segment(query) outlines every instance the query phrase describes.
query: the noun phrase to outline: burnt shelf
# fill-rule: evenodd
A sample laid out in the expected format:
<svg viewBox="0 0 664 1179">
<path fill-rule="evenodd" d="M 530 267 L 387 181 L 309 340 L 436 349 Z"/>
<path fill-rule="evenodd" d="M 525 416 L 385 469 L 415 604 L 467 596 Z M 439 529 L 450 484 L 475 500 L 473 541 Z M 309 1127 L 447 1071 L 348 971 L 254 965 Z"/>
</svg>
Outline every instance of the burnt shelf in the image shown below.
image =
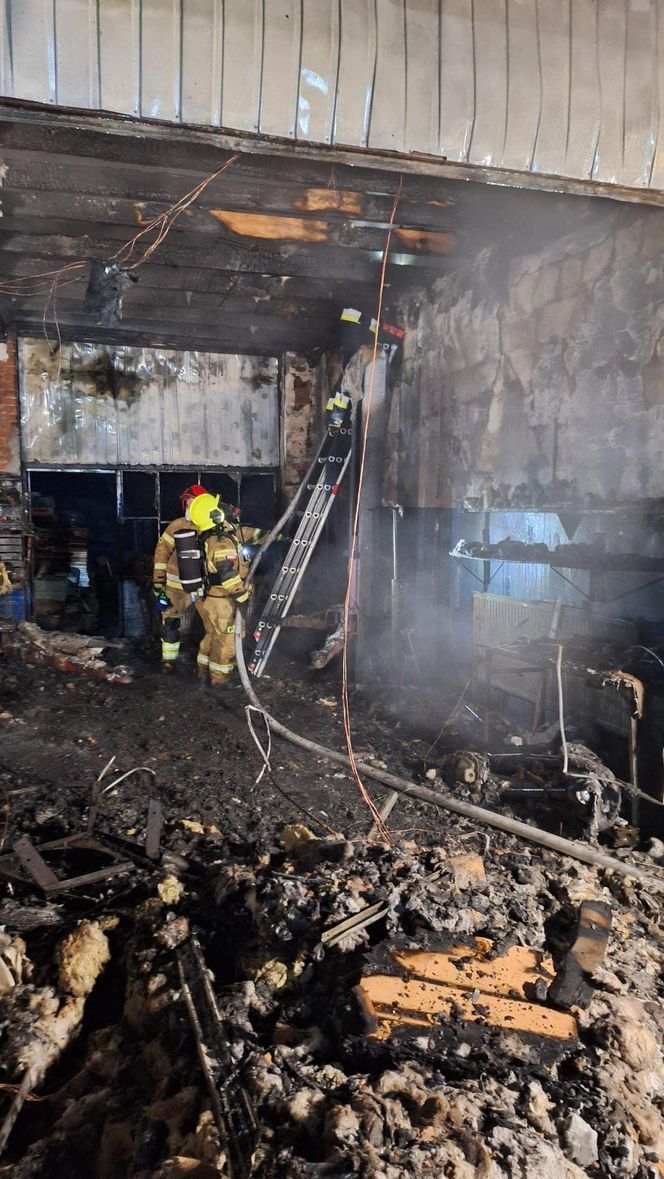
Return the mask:
<svg viewBox="0 0 664 1179">
<path fill-rule="evenodd" d="M 570 513 L 581 515 L 605 515 L 609 516 L 624 515 L 659 516 L 664 514 L 664 505 L 657 506 L 634 503 L 605 507 L 590 507 L 568 504 L 519 507 L 500 506 L 469 508 L 457 505 L 459 510 L 465 515 L 472 515 L 518 513 L 522 514 L 531 513 L 556 515 Z"/>
<path fill-rule="evenodd" d="M 664 558 L 644 558 L 636 559 L 628 565 L 617 563 L 615 558 L 606 558 L 600 561 L 582 563 L 578 561 L 568 562 L 552 553 L 548 558 L 543 554 L 530 558 L 504 557 L 497 555 L 478 556 L 450 551 L 449 556 L 457 560 L 462 560 L 482 562 L 490 561 L 508 564 L 535 565 L 543 565 L 563 569 L 572 569 L 629 573 L 648 572 L 659 572 L 664 573 Z"/>
</svg>

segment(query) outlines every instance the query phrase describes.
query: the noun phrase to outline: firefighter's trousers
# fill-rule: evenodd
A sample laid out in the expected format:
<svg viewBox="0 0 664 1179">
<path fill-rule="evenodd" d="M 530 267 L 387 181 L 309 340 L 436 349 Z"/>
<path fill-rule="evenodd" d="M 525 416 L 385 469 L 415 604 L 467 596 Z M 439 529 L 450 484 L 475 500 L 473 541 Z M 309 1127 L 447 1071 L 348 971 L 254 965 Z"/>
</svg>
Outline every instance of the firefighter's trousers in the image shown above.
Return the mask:
<svg viewBox="0 0 664 1179">
<path fill-rule="evenodd" d="M 205 629 L 205 634 L 200 644 L 197 659 L 198 674 L 203 678 L 208 676 L 213 684 L 221 684 L 228 680 L 236 666 L 235 653 L 235 622 L 236 605 L 233 598 L 209 595 L 195 604 Z"/>
<path fill-rule="evenodd" d="M 160 629 L 162 653 L 162 663 L 174 663 L 178 658 L 180 646 L 180 636 L 182 620 L 191 603 L 191 594 L 167 584 L 166 592 L 170 605 L 165 611 L 160 614 Z"/>
</svg>

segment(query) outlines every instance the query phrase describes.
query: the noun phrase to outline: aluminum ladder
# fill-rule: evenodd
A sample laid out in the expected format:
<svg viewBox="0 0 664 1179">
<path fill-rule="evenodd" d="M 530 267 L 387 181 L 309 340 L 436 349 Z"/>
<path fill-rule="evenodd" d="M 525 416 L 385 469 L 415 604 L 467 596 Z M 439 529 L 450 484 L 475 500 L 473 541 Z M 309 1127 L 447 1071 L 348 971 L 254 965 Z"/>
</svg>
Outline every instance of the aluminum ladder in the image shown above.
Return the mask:
<svg viewBox="0 0 664 1179">
<path fill-rule="evenodd" d="M 282 621 L 289 609 L 325 524 L 349 465 L 352 452 L 351 409 L 349 404 L 338 427 L 329 427 L 324 437 L 313 469 L 316 473 L 306 487 L 309 496 L 299 525 L 254 632 L 256 646 L 248 666 L 252 675 L 257 678 L 262 675 L 280 630 Z"/>
</svg>

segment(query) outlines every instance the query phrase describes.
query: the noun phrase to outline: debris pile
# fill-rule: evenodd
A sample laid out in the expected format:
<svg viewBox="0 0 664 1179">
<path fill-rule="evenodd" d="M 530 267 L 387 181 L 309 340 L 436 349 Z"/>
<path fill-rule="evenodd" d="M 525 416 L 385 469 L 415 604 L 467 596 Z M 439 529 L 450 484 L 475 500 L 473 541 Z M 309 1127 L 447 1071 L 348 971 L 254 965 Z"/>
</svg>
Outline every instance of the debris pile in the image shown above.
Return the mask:
<svg viewBox="0 0 664 1179">
<path fill-rule="evenodd" d="M 664 1153 L 661 979 L 664 960 L 659 897 L 644 884 L 560 858 L 505 834 L 480 835 L 466 820 L 447 817 L 436 847 L 317 838 L 301 824 L 284 829 L 276 842 L 242 843 L 189 830 L 189 861 L 139 865 L 122 888 L 117 880 L 101 899 L 59 898 L 59 928 L 32 902 L 33 925 L 19 938 L 7 931 L 0 946 L 4 1014 L 0 1054 L 8 1103 L 25 1076 L 16 1037 L 37 1036 L 35 1016 L 10 1028 L 14 1012 L 30 1010 L 38 993 L 47 996 L 54 1009 L 86 1003 L 85 1023 L 72 1022 L 73 1044 L 12 1132 L 7 1153 L 17 1179 L 53 1174 L 152 1177 L 217 1175 L 271 1177 L 345 1176 L 575 1179 L 586 1174 L 654 1179 Z M 168 824 L 164 840 L 181 839 L 181 823 Z"/>
<path fill-rule="evenodd" d="M 76 633 L 45 631 L 35 623 L 19 622 L 13 632 L 5 638 L 6 647 L 12 647 L 25 661 L 67 672 L 81 672 L 116 683 L 129 683 L 132 678 L 131 670 L 118 662 L 115 658 L 119 644 L 100 637 L 88 636 Z"/>
</svg>

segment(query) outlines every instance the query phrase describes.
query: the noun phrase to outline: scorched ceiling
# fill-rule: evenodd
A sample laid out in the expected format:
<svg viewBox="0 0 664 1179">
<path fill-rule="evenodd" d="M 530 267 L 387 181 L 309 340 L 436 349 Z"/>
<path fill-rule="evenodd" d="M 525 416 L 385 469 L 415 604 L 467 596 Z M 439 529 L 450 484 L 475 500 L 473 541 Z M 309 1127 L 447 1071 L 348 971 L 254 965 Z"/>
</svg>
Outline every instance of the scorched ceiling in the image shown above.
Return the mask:
<svg viewBox="0 0 664 1179">
<path fill-rule="evenodd" d="M 0 315 L 21 334 L 60 331 L 63 338 L 275 354 L 288 350 L 312 351 L 335 342 L 340 309 L 347 305 L 373 310 L 387 229 L 399 180 L 398 173 L 287 155 L 242 152 L 177 218 L 147 260 L 135 267 L 123 296 L 122 319 L 108 324 L 83 306 L 92 260 L 107 262 L 130 240 L 233 155 L 230 150 L 152 129 L 140 135 L 66 118 L 29 116 L 5 106 L 0 117 L 3 165 L 0 280 Z M 405 174 L 397 210 L 387 274 L 387 309 L 406 284 L 429 284 L 456 267 L 470 266 L 477 250 L 497 235 L 519 234 L 525 239 L 535 211 L 547 206 L 549 232 L 560 231 L 572 200 L 577 215 L 583 215 L 589 201 Z M 130 262 L 139 261 L 159 231 L 151 230 L 137 241 Z M 53 289 L 51 273 L 80 260 L 86 265 L 63 273 Z"/>
</svg>

